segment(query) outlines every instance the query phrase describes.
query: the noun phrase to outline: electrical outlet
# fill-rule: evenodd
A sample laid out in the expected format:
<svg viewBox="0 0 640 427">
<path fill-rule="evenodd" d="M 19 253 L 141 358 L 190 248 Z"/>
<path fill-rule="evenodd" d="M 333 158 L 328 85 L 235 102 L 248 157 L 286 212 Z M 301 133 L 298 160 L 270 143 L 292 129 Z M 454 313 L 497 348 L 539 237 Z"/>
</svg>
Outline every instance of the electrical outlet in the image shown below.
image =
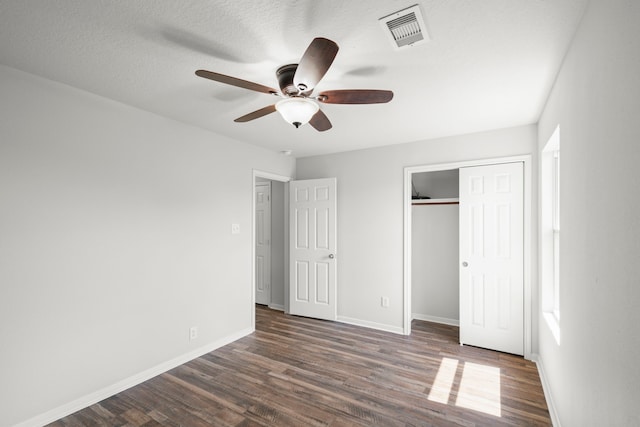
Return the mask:
<svg viewBox="0 0 640 427">
<path fill-rule="evenodd" d="M 231 230 L 232 234 L 240 234 L 240 225 L 235 223 L 231 225 Z"/>
<path fill-rule="evenodd" d="M 381 306 L 384 308 L 388 308 L 389 306 L 389 298 L 387 297 L 381 297 Z"/>
<path fill-rule="evenodd" d="M 196 326 L 189 328 L 189 336 L 190 340 L 194 340 L 198 338 L 198 329 Z"/>
</svg>

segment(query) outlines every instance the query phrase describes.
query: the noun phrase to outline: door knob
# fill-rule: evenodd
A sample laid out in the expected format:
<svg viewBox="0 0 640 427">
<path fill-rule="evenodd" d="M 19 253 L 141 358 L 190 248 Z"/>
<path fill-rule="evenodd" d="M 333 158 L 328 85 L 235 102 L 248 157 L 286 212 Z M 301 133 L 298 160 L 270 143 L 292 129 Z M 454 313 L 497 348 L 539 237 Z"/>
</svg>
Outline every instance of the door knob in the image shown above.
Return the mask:
<svg viewBox="0 0 640 427">
<path fill-rule="evenodd" d="M 334 259 L 335 258 L 334 254 L 329 254 L 329 256 L 327 256 L 331 259 Z"/>
<path fill-rule="evenodd" d="M 462 265 L 463 267 L 467 267 L 468 265 L 469 264 L 465 261 L 461 263 L 463 264 Z"/>
</svg>

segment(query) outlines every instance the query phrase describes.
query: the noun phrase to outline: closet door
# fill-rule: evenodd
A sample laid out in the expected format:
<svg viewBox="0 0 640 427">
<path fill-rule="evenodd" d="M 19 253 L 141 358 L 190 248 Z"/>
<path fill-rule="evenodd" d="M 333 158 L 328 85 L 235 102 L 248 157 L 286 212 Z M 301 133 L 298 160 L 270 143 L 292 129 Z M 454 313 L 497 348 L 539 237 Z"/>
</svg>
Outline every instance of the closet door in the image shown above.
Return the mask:
<svg viewBox="0 0 640 427">
<path fill-rule="evenodd" d="M 523 228 L 523 164 L 519 162 L 460 169 L 460 343 L 521 355 L 524 353 L 524 318 L 523 303 L 524 299 Z"/>
</svg>

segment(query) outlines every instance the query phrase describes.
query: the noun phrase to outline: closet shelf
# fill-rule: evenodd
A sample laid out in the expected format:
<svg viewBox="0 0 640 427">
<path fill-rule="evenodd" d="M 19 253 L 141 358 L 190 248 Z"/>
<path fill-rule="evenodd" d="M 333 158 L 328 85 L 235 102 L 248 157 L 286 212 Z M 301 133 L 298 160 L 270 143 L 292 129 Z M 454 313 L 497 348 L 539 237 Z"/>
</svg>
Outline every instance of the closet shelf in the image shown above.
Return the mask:
<svg viewBox="0 0 640 427">
<path fill-rule="evenodd" d="M 459 204 L 459 198 L 440 198 L 438 199 L 418 199 L 412 200 L 412 205 L 444 205 Z"/>
</svg>

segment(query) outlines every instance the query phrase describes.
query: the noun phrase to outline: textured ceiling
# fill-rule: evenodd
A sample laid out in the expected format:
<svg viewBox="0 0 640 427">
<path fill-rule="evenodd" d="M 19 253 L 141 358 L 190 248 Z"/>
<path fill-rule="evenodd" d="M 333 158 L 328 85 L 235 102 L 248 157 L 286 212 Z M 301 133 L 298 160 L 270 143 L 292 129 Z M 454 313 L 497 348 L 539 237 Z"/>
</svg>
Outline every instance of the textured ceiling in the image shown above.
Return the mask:
<svg viewBox="0 0 640 427">
<path fill-rule="evenodd" d="M 579 22 L 587 0 L 377 0 L 355 1 L 331 0 L 187 1 L 75 0 L 0 0 L 0 63 L 242 141 L 277 151 L 290 150 L 298 157 L 434 138 L 526 124 L 536 123 L 570 40 Z M 195 77 L 196 69 L 205 69 L 276 87 L 275 71 L 280 65 L 297 62 L 314 36 L 333 39 L 341 47 L 334 64 L 314 92 L 330 89 L 389 89 L 396 95 L 388 105 L 321 105 L 334 127 L 321 133 L 306 125 L 296 130 L 276 113 L 247 123 L 233 123 L 233 119 L 274 102 L 274 97 Z M 432 41 L 404 50 L 393 49 L 377 19 L 414 4 L 419 3 Z"/>
</svg>

